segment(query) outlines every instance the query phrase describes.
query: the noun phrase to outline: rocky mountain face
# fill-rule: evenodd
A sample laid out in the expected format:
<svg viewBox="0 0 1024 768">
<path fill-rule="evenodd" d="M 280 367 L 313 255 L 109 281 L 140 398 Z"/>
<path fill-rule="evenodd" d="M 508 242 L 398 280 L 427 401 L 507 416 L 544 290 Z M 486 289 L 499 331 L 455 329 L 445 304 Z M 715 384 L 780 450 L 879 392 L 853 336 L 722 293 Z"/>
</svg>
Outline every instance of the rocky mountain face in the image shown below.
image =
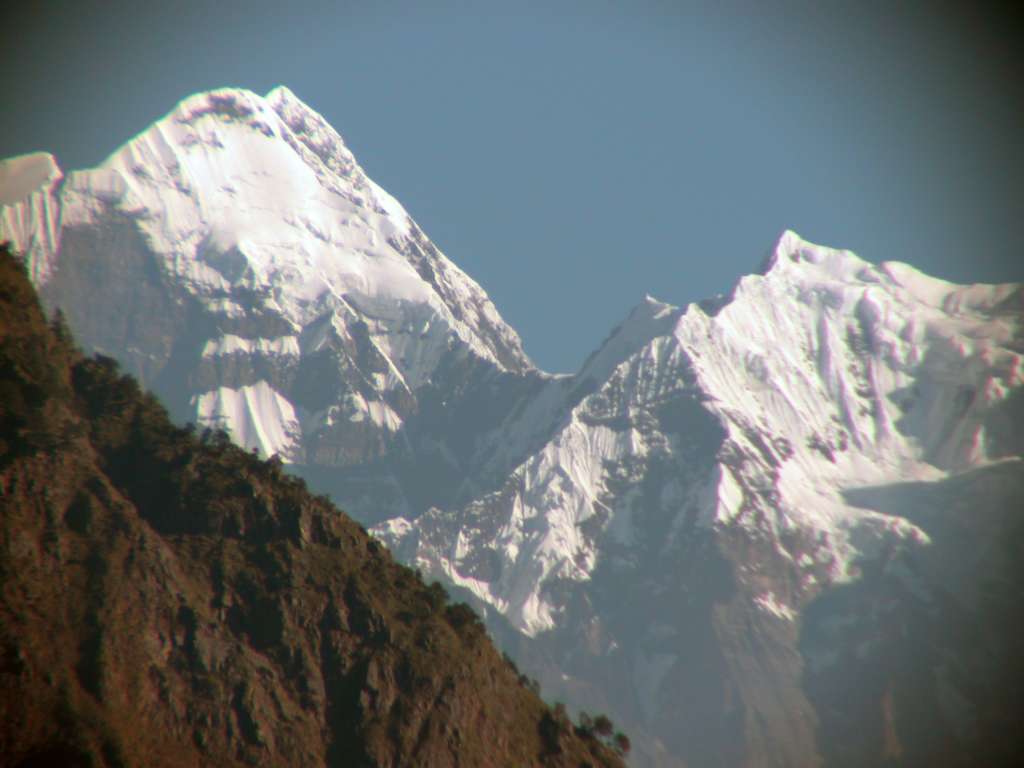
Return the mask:
<svg viewBox="0 0 1024 768">
<path fill-rule="evenodd" d="M 7 766 L 199 766 L 286 765 L 383 766 L 622 766 L 600 731 L 573 727 L 563 711 L 547 708 L 526 680 L 494 649 L 478 617 L 464 604 L 447 604 L 444 589 L 424 583 L 323 497 L 313 497 L 276 462 L 262 461 L 215 434 L 202 438 L 171 424 L 164 409 L 108 358 L 84 359 L 71 345 L 65 327 L 47 324 L 23 269 L 8 252 L 0 252 L 0 764 Z"/>
<path fill-rule="evenodd" d="M 97 169 L 62 178 L 47 155 L 13 160 L 0 234 L 25 253 L 46 304 L 62 307 L 86 346 L 113 354 L 171 403 L 176 418 L 226 426 L 237 443 L 281 456 L 315 485 L 342 501 L 407 563 L 454 587 L 483 612 L 496 639 L 557 699 L 610 713 L 634 734 L 638 764 L 703 766 L 972 764 L 980 754 L 996 764 L 1013 753 L 1006 704 L 1024 691 L 1010 641 L 1022 626 L 1021 511 L 1024 507 L 1024 287 L 950 285 L 894 261 L 876 265 L 785 232 L 757 272 L 740 280 L 730 295 L 680 309 L 649 299 L 636 308 L 573 376 L 536 371 L 479 287 L 444 258 L 393 200 L 366 178 L 336 133 L 283 88 L 263 98 L 237 90 L 193 96 Z"/>
</svg>

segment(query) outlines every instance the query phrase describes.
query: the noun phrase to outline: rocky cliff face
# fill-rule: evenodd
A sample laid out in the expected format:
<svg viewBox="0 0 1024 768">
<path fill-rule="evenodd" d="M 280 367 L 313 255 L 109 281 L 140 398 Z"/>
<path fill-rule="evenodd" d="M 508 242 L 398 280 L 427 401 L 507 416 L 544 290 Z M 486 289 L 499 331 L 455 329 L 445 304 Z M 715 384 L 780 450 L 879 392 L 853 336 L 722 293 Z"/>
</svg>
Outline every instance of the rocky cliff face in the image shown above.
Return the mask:
<svg viewBox="0 0 1024 768">
<path fill-rule="evenodd" d="M 194 96 L 100 167 L 60 181 L 45 157 L 23 158 L 18 191 L 0 211 L 1 232 L 29 254 L 33 276 L 50 306 L 61 305 L 88 346 L 115 354 L 173 403 L 176 417 L 227 426 L 238 443 L 284 456 L 318 488 L 330 491 L 406 562 L 453 586 L 484 612 L 495 636 L 552 693 L 581 708 L 608 710 L 640 737 L 638 761 L 658 765 L 926 764 L 935 755 L 968 762 L 984 743 L 1000 745 L 998 703 L 1016 691 L 996 670 L 1013 668 L 1004 635 L 1019 614 L 995 609 L 1021 594 L 1016 552 L 1024 443 L 1024 289 L 1019 285 L 958 287 L 893 261 L 877 265 L 785 232 L 757 273 L 740 279 L 731 294 L 681 309 L 646 299 L 573 376 L 553 376 L 534 369 L 481 290 L 439 253 L 393 200 L 366 179 L 335 132 L 285 90 L 262 97 L 234 90 Z"/>
<path fill-rule="evenodd" d="M 352 521 L 280 469 L 214 435 L 200 439 L 168 422 L 166 412 L 110 359 L 83 359 L 72 347 L 65 329 L 47 325 L 21 266 L 4 250 L 0 260 L 0 764 L 14 766 L 294 765 L 387 766 L 623 765 L 599 734 L 574 728 L 563 712 L 549 709 L 491 644 L 479 620 L 465 605 L 447 605 L 443 589 L 427 587 Z"/>
</svg>

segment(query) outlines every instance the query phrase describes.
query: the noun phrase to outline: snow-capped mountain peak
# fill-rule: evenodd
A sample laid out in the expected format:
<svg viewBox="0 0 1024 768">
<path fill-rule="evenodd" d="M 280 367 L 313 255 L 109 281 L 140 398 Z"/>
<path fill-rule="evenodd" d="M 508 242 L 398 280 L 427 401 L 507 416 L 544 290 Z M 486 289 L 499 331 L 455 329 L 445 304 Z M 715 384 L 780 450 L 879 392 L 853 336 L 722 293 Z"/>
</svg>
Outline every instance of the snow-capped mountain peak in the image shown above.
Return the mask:
<svg viewBox="0 0 1024 768">
<path fill-rule="evenodd" d="M 303 435 L 345 420 L 382 433 L 373 441 L 386 440 L 416 408 L 411 393 L 429 383 L 445 360 L 475 360 L 498 371 L 524 372 L 534 370 L 516 333 L 506 325 L 482 289 L 434 247 L 398 202 L 368 178 L 337 132 L 285 87 L 277 87 L 265 97 L 242 89 L 222 89 L 190 96 L 92 170 L 72 172 L 61 184 L 42 159 L 21 159 L 15 166 L 20 201 L 3 207 L 3 236 L 28 257 L 30 272 L 46 298 L 79 314 L 81 273 L 88 269 L 80 240 L 90 240 L 86 253 L 122 252 L 138 275 L 123 267 L 109 278 L 130 292 L 129 280 L 143 278 L 167 305 L 165 342 L 159 353 L 143 340 L 94 339 L 98 349 L 135 348 L 141 358 L 131 366 L 146 381 L 170 375 L 167 366 L 192 355 L 197 366 L 236 367 L 244 359 L 247 372 L 232 383 L 195 391 L 190 407 L 198 422 L 224 425 L 248 446 L 296 460 L 306 454 Z M 316 355 L 338 357 L 345 384 L 336 381 L 333 394 L 307 382 L 299 398 L 285 391 L 295 375 L 267 379 L 256 372 L 273 358 L 292 370 Z M 134 332 L 104 325 L 117 336 Z M 179 371 L 192 380 L 209 376 Z"/>
<path fill-rule="evenodd" d="M 335 130 L 285 88 L 279 86 L 265 98 L 241 89 L 223 89 L 187 97 L 168 115 L 118 150 L 96 170 L 71 173 L 66 186 L 62 209 L 62 228 L 86 225 L 112 210 L 135 220 L 165 267 L 198 296 L 221 296 L 236 288 L 257 293 L 264 302 L 274 302 L 286 321 L 301 328 L 326 311 L 348 303 L 373 313 L 379 303 L 404 302 L 434 316 L 482 356 L 507 364 L 528 365 L 515 334 L 503 324 L 480 289 L 438 252 L 422 253 L 426 241 L 399 203 L 367 178 Z M 29 255 L 39 283 L 47 283 L 57 251 L 38 248 Z M 403 373 L 416 382 L 430 373 L 410 367 Z M 498 333 L 484 334 L 474 327 L 481 318 Z M 429 263 L 442 279 L 424 277 Z"/>
<path fill-rule="evenodd" d="M 818 246 L 786 231 L 762 271 L 742 278 L 729 296 L 711 305 L 690 304 L 684 311 L 646 298 L 583 366 L 576 380 L 584 393 L 545 446 L 528 457 L 501 490 L 458 513 L 434 511 L 412 525 L 406 520 L 379 529 L 410 558 L 467 588 L 505 614 L 522 631 L 533 634 L 555 627 L 561 609 L 552 584 L 590 579 L 604 540 L 635 544 L 638 530 L 650 529 L 651 507 L 640 508 L 620 488 L 686 456 L 691 459 L 660 479 L 659 515 L 668 514 L 659 550 L 671 550 L 694 522 L 709 528 L 738 527 L 775 541 L 781 556 L 798 561 L 808 583 L 771 602 L 793 612 L 814 584 L 850 579 L 858 561 L 895 542 L 923 542 L 928 538 L 913 522 L 853 506 L 844 494 L 847 489 L 911 479 L 932 480 L 1019 452 L 1022 444 L 1000 423 L 1020 409 L 1006 398 L 1022 385 L 1020 286 L 953 286 L 892 262 L 875 266 L 846 251 Z M 484 550 L 503 561 L 499 578 L 480 578 Z M 712 463 L 684 482 L 708 458 Z"/>
<path fill-rule="evenodd" d="M 632 309 L 624 321 L 614 328 L 608 337 L 595 352 L 590 355 L 581 368 L 577 377 L 584 382 L 591 381 L 596 382 L 603 381 L 614 367 L 641 348 L 652 339 L 670 333 L 680 314 L 679 308 L 646 295 L 639 304 Z"/>
<path fill-rule="evenodd" d="M 46 152 L 35 152 L 0 161 L 0 206 L 8 206 L 21 202 L 34 193 L 59 181 L 63 176 L 54 156 Z"/>
</svg>

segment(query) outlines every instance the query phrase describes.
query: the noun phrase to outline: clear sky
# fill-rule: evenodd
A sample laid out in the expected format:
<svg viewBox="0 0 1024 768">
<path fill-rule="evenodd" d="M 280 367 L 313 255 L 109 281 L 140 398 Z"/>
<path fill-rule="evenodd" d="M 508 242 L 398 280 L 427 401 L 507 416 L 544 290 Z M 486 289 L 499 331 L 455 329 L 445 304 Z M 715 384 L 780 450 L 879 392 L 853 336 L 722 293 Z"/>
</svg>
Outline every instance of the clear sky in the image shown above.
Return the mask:
<svg viewBox="0 0 1024 768">
<path fill-rule="evenodd" d="M 728 290 L 737 277 L 753 270 L 778 234 L 787 227 L 816 242 L 853 249 L 871 261 L 898 259 L 950 280 L 980 281 L 1024 280 L 1024 78 L 1013 20 L 979 3 L 821 2 L 445 2 L 261 3 L 52 2 L 0 11 L 0 83 L 6 106 L 0 126 L 0 157 L 43 149 L 53 152 L 65 170 L 92 166 L 191 92 L 229 85 L 265 92 L 283 82 L 338 129 L 372 178 L 396 196 L 446 254 L 482 284 L 540 366 L 572 371 L 646 292 L 677 305 Z"/>
</svg>

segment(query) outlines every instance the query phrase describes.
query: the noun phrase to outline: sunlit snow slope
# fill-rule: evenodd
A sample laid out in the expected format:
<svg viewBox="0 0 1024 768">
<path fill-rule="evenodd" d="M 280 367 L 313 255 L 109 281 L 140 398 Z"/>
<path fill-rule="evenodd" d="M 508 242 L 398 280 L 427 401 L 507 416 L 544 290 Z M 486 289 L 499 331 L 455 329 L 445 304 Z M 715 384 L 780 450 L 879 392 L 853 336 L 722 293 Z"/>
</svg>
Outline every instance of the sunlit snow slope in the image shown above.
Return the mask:
<svg viewBox="0 0 1024 768">
<path fill-rule="evenodd" d="M 435 248 L 398 203 L 365 175 L 339 136 L 324 120 L 281 86 L 264 97 L 242 90 L 221 90 L 190 97 L 96 168 L 62 177 L 52 157 L 42 154 L 7 160 L 0 170 L 3 191 L 0 236 L 28 256 L 31 274 L 49 305 L 63 307 L 85 344 L 120 358 L 147 383 L 171 399 L 177 416 L 227 428 L 240 443 L 288 461 L 340 466 L 364 463 L 389 451 L 405 421 L 418 412 L 416 391 L 436 379 L 439 367 L 521 374 L 534 371 L 515 332 L 504 323 L 483 291 Z"/>
</svg>

